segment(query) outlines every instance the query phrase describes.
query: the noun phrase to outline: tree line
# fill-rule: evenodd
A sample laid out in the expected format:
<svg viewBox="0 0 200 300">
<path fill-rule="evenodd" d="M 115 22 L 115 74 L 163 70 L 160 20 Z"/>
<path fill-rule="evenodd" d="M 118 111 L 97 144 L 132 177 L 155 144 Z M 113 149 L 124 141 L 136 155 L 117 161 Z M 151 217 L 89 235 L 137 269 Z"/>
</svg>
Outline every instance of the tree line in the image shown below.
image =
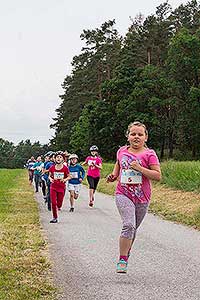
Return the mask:
<svg viewBox="0 0 200 300">
<path fill-rule="evenodd" d="M 123 38 L 116 29 L 115 20 L 106 21 L 98 28 L 90 30 L 84 30 L 80 37 L 85 43 L 80 54 L 73 57 L 71 74 L 66 76 L 62 85 L 63 93 L 60 97 L 61 102 L 56 111 L 57 115 L 50 127 L 55 129 L 55 134 L 51 141 L 52 146 L 58 149 L 69 149 L 82 157 L 87 155 L 89 146 L 96 143 L 101 151 L 101 155 L 108 160 L 114 158 L 118 147 L 126 143 L 125 132 L 129 123 L 136 120 L 143 122 L 148 126 L 150 138 L 148 145 L 158 151 L 160 158 L 189 159 L 198 159 L 200 154 L 200 87 L 199 83 L 200 65 L 200 6 L 198 1 L 192 0 L 186 4 L 182 4 L 174 10 L 167 1 L 157 7 L 155 13 L 146 17 L 140 14 L 131 20 L 131 24 Z"/>
<path fill-rule="evenodd" d="M 16 146 L 11 142 L 8 141 L 1 138 L 0 139 L 0 168 L 23 168 L 27 161 L 33 155 L 36 159 L 38 155 L 43 155 L 50 150 L 49 145 L 41 145 L 39 141 L 37 142 L 31 143 L 29 139 L 19 142 Z"/>
</svg>

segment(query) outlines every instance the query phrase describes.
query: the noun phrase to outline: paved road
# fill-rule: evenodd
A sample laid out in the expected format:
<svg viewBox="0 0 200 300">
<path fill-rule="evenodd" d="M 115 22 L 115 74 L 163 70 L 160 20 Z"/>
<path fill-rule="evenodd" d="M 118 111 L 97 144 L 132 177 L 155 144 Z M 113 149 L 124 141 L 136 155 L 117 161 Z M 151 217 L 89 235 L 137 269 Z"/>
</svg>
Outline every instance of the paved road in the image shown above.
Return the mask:
<svg viewBox="0 0 200 300">
<path fill-rule="evenodd" d="M 48 224 L 52 214 L 47 211 L 40 194 L 36 195 L 40 209 L 41 222 L 48 240 L 50 254 L 53 264 L 54 279 L 62 292 L 58 295 L 58 300 L 64 299 L 111 300 L 126 300 L 130 299 L 145 300 L 149 299 L 156 300 L 172 300 L 176 299 L 185 300 L 200 300 L 200 232 L 186 227 L 162 220 L 152 214 L 148 214 L 138 232 L 134 250 L 129 260 L 128 274 L 116 274 L 115 267 L 118 256 L 118 238 L 121 227 L 121 222 L 112 197 L 97 192 L 95 207 L 91 209 L 88 205 L 88 191 L 84 186 L 81 191 L 81 198 L 76 202 L 75 213 L 69 213 L 68 195 L 67 195 L 60 215 L 58 224 Z"/>
</svg>

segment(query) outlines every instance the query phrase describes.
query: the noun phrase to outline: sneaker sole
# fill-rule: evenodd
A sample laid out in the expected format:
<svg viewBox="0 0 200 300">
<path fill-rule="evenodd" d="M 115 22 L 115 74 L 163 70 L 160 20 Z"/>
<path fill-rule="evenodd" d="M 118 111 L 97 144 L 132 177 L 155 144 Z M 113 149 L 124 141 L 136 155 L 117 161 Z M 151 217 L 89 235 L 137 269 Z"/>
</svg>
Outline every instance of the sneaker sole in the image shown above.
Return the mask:
<svg viewBox="0 0 200 300">
<path fill-rule="evenodd" d="M 115 272 L 122 274 L 126 274 L 127 272 L 127 270 L 118 270 Z"/>
</svg>

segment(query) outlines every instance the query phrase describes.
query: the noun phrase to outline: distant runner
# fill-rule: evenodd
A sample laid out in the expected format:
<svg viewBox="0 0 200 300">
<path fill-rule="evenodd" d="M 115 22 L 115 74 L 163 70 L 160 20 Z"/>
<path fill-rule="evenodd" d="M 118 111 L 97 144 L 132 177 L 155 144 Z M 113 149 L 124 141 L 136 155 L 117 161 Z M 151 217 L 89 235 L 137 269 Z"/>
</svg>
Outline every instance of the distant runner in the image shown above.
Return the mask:
<svg viewBox="0 0 200 300">
<path fill-rule="evenodd" d="M 83 181 L 85 175 L 85 171 L 81 165 L 79 164 L 78 163 L 78 156 L 75 154 L 71 154 L 69 157 L 69 168 L 70 174 L 72 178 L 68 182 L 68 190 L 70 194 L 70 212 L 73 212 L 74 210 L 74 205 L 76 199 L 77 201 L 79 194 L 80 190 L 82 181 Z"/>
<path fill-rule="evenodd" d="M 39 187 L 41 184 L 41 180 L 42 168 L 42 164 L 43 164 L 41 156 L 38 156 L 36 161 L 32 168 L 31 168 L 34 172 L 34 176 L 35 188 L 35 192 L 38 192 L 39 191 Z"/>
<path fill-rule="evenodd" d="M 33 176 L 34 170 L 32 170 L 32 168 L 36 161 L 34 157 L 35 156 L 31 156 L 31 158 L 27 161 L 26 166 L 26 167 L 28 170 L 29 184 L 31 185 L 33 181 Z"/>
<path fill-rule="evenodd" d="M 94 197 L 95 191 L 97 187 L 100 177 L 100 171 L 102 168 L 102 160 L 98 153 L 98 148 L 96 145 L 92 145 L 94 146 L 91 146 L 89 150 L 90 150 L 91 155 L 86 158 L 85 162 L 82 163 L 82 165 L 88 165 L 87 176 L 87 180 L 89 184 L 89 206 L 92 207 L 93 207 L 94 203 Z"/>
</svg>

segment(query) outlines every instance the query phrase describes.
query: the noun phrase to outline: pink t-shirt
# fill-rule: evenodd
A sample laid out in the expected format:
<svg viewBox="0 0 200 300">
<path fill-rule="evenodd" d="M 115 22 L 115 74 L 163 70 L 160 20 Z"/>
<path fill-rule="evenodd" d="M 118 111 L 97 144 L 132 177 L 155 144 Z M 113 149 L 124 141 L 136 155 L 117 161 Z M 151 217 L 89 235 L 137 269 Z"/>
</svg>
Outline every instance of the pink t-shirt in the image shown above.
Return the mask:
<svg viewBox="0 0 200 300">
<path fill-rule="evenodd" d="M 139 172 L 131 169 L 130 165 L 132 161 L 136 160 L 144 167 L 150 169 L 150 165 L 159 165 L 159 161 L 157 156 L 154 150 L 150 149 L 146 149 L 142 152 L 138 154 L 135 154 L 128 152 L 128 146 L 123 146 L 118 150 L 117 155 L 117 159 L 120 165 L 120 169 L 119 180 L 116 187 L 116 194 L 121 194 L 125 195 L 129 198 L 135 203 L 147 203 L 150 201 L 151 193 L 151 184 L 150 180 Z"/>
<path fill-rule="evenodd" d="M 98 165 L 102 164 L 102 159 L 99 157 L 88 156 L 85 161 L 88 165 L 87 175 L 95 178 L 98 177 L 100 177 L 100 169 L 94 165 Z"/>
</svg>

